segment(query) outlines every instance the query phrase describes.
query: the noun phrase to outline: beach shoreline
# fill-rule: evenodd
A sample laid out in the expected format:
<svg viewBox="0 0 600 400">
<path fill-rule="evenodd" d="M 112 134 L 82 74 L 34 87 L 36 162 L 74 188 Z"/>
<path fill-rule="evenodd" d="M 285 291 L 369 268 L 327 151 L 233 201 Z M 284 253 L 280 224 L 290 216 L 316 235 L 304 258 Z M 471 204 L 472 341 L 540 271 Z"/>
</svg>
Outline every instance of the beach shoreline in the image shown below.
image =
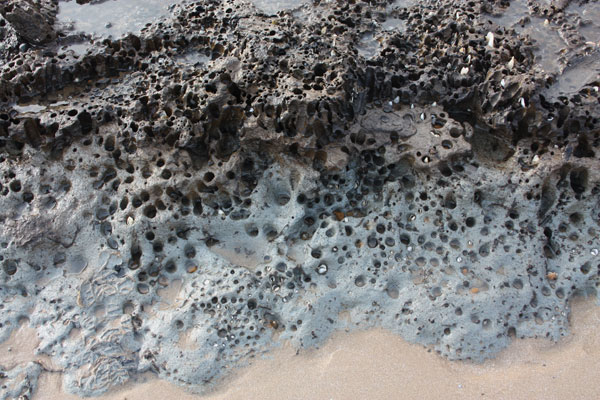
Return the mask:
<svg viewBox="0 0 600 400">
<path fill-rule="evenodd" d="M 426 394 L 431 399 L 487 398 L 536 399 L 592 398 L 600 396 L 600 385 L 593 383 L 600 364 L 600 309 L 591 298 L 585 299 L 577 298 L 572 303 L 571 334 L 556 343 L 543 339 L 517 339 L 496 357 L 481 364 L 464 361 L 449 361 L 420 345 L 408 343 L 398 336 L 383 330 L 370 330 L 347 333 L 338 332 L 318 349 L 309 349 L 298 354 L 291 346 L 286 346 L 251 361 L 251 365 L 238 370 L 216 387 L 215 391 L 204 395 L 194 395 L 173 384 L 145 375 L 146 382 L 127 384 L 95 399 L 100 400 L 138 400 L 150 398 L 161 398 L 167 400 L 285 399 L 350 399 L 367 398 L 390 399 L 398 398 L 411 399 L 421 398 Z M 38 391 L 33 399 L 74 400 L 81 398 L 62 392 L 59 374 L 44 373 L 40 379 Z"/>
</svg>

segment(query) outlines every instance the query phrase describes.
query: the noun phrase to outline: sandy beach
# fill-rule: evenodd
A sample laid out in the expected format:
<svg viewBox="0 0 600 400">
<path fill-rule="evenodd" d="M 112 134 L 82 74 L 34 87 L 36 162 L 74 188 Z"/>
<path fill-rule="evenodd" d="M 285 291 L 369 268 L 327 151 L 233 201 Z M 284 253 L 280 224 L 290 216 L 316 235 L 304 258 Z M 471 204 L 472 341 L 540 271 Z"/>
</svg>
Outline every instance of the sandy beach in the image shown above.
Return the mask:
<svg viewBox="0 0 600 400">
<path fill-rule="evenodd" d="M 578 299 L 573 303 L 572 334 L 556 344 L 543 339 L 519 339 L 497 357 L 482 364 L 448 361 L 420 346 L 407 343 L 401 338 L 381 330 L 338 334 L 320 348 L 297 355 L 292 348 L 284 348 L 269 354 L 268 358 L 254 360 L 251 365 L 230 378 L 215 392 L 205 396 L 193 395 L 170 383 L 150 378 L 145 383 L 131 384 L 98 398 L 98 400 L 139 400 L 153 398 L 173 400 L 278 399 L 362 399 L 366 398 L 389 399 L 418 399 L 426 396 L 431 399 L 489 398 L 494 399 L 574 399 L 599 398 L 600 386 L 597 380 L 600 367 L 600 308 L 590 299 Z M 44 373 L 35 399 L 59 400 L 74 400 L 80 397 L 65 394 L 61 388 L 60 375 Z"/>
</svg>

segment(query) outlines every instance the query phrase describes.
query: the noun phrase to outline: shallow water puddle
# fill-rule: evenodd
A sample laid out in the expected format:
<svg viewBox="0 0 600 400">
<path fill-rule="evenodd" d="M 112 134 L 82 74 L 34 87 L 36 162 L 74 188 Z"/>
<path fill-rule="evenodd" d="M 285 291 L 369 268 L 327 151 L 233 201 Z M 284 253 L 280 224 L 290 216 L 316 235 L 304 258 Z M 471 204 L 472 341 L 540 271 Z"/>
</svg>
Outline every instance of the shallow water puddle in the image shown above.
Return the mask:
<svg viewBox="0 0 600 400">
<path fill-rule="evenodd" d="M 91 43 L 87 42 L 84 42 L 80 43 L 76 43 L 64 46 L 59 49 L 59 54 L 61 54 L 72 53 L 78 56 L 86 55 L 87 51 L 93 47 Z"/>
<path fill-rule="evenodd" d="M 386 10 L 390 11 L 394 9 L 405 8 L 411 7 L 412 6 L 418 4 L 418 0 L 396 0 L 386 8 L 388 9 Z"/>
<path fill-rule="evenodd" d="M 514 0 L 506 10 L 499 16 L 490 16 L 489 19 L 498 25 L 507 28 L 514 28 L 517 33 L 524 35 L 528 35 L 535 41 L 536 47 L 535 53 L 538 62 L 545 71 L 551 73 L 555 73 L 560 71 L 560 65 L 558 61 L 558 53 L 566 45 L 555 30 L 541 18 L 530 16 L 526 0 Z M 530 21 L 522 25 L 523 17 L 529 17 Z"/>
<path fill-rule="evenodd" d="M 356 47 L 359 54 L 366 59 L 372 58 L 378 55 L 382 47 L 381 37 L 373 32 L 368 32 L 362 35 Z M 381 29 L 388 32 L 392 31 L 401 32 L 406 29 L 405 21 L 397 18 L 390 18 L 381 23 Z"/>
<path fill-rule="evenodd" d="M 367 59 L 372 58 L 378 55 L 381 49 L 380 37 L 374 32 L 365 32 L 360 39 L 360 40 L 356 46 L 358 53 L 363 57 Z M 380 26 L 382 31 L 393 32 L 391 31 L 402 32 L 406 30 L 406 22 L 400 18 L 387 18 Z M 407 7 L 413 3 L 410 1 L 397 1 L 389 7 L 395 8 L 400 7 Z"/>
<path fill-rule="evenodd" d="M 496 16 L 491 16 L 489 19 L 496 23 L 497 25 L 506 27 L 508 28 L 513 27 L 524 17 L 529 15 L 529 11 L 526 0 L 514 0 L 510 2 L 510 6 L 500 15 Z"/>
<path fill-rule="evenodd" d="M 596 2 L 589 2 L 583 5 L 580 5 L 572 2 L 566 10 L 567 13 L 574 13 L 580 17 L 579 26 L 579 30 L 584 37 L 586 41 L 593 42 L 600 42 L 600 4 Z"/>
<path fill-rule="evenodd" d="M 548 98 L 553 100 L 562 95 L 569 95 L 577 93 L 587 85 L 600 79 L 600 54 L 596 54 L 588 57 L 576 64 L 567 68 L 562 75 L 558 76 L 556 81 L 546 92 Z"/>
<path fill-rule="evenodd" d="M 405 23 L 402 19 L 394 18 L 390 18 L 381 24 L 382 29 L 385 31 L 403 31 L 405 28 Z"/>
<path fill-rule="evenodd" d="M 553 73 L 560 72 L 561 66 L 558 61 L 558 57 L 560 52 L 566 45 L 555 30 L 545 25 L 541 19 L 537 18 L 532 18 L 532 22 L 523 29 L 522 33 L 529 35 L 535 42 L 537 47 L 534 53 L 536 56 L 536 60 L 546 72 Z"/>
<path fill-rule="evenodd" d="M 107 37 L 111 36 L 115 38 L 123 36 L 128 33 L 138 33 L 145 25 L 169 14 L 169 6 L 183 0 L 110 0 L 101 3 L 80 5 L 74 1 L 60 2 L 57 18 L 58 22 L 66 26 L 71 26 L 75 30 L 96 36 Z"/>
<path fill-rule="evenodd" d="M 181 64 L 192 65 L 192 66 L 205 65 L 210 61 L 210 57 L 200 52 L 190 52 L 188 53 L 182 54 L 176 57 L 176 61 Z"/>
<path fill-rule="evenodd" d="M 379 54 L 380 48 L 380 44 L 375 36 L 372 32 L 368 32 L 362 36 L 356 48 L 361 56 L 367 59 L 374 57 Z"/>
<path fill-rule="evenodd" d="M 46 109 L 46 106 L 42 105 L 35 104 L 21 105 L 16 105 L 16 104 L 11 107 L 20 114 L 35 113 L 37 113 Z"/>
<path fill-rule="evenodd" d="M 276 14 L 281 11 L 295 9 L 301 7 L 307 0 L 281 0 L 277 1 L 271 0 L 252 0 L 252 3 L 260 10 L 264 13 L 271 15 Z"/>
</svg>

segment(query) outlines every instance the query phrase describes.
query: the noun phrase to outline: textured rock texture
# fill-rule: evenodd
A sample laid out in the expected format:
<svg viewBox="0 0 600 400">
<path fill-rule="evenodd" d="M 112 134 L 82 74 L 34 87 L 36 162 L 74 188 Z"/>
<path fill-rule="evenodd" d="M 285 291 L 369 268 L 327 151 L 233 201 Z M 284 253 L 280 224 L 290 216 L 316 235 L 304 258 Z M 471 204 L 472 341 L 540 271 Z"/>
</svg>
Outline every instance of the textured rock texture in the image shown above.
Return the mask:
<svg viewBox="0 0 600 400">
<path fill-rule="evenodd" d="M 0 7 L 0 224 L 0 340 L 6 340 L 22 321 L 36 328 L 41 341 L 36 353 L 51 358 L 70 392 L 93 396 L 147 371 L 201 393 L 234 368 L 288 339 L 299 348 L 317 345 L 336 330 L 383 327 L 452 359 L 484 360 L 501 350 L 515 337 L 546 337 L 555 341 L 568 333 L 569 300 L 577 294 L 596 294 L 600 269 L 600 202 L 597 45 L 592 39 L 596 21 L 583 11 L 588 5 L 575 2 L 357 1 L 313 1 L 289 10 L 287 3 L 208 0 L 176 2 L 163 16 L 122 37 L 103 37 L 78 30 L 78 22 L 61 20 L 61 1 L 9 1 Z M 34 362 L 10 368 L 0 365 L 0 398 L 31 397 L 45 365 Z M 545 31 L 557 36 L 551 47 L 543 40 Z M 79 4 L 87 14 L 103 4 Z"/>
</svg>

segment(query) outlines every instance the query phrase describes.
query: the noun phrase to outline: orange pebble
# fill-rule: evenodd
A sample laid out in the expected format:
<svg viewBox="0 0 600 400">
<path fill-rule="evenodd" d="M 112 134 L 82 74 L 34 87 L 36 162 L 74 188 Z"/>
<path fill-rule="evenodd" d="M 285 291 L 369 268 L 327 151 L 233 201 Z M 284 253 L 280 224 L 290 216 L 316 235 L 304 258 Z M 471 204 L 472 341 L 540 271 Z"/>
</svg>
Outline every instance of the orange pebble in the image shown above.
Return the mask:
<svg viewBox="0 0 600 400">
<path fill-rule="evenodd" d="M 344 219 L 345 215 L 342 211 L 337 210 L 333 212 L 335 216 L 338 221 L 342 221 Z"/>
</svg>

